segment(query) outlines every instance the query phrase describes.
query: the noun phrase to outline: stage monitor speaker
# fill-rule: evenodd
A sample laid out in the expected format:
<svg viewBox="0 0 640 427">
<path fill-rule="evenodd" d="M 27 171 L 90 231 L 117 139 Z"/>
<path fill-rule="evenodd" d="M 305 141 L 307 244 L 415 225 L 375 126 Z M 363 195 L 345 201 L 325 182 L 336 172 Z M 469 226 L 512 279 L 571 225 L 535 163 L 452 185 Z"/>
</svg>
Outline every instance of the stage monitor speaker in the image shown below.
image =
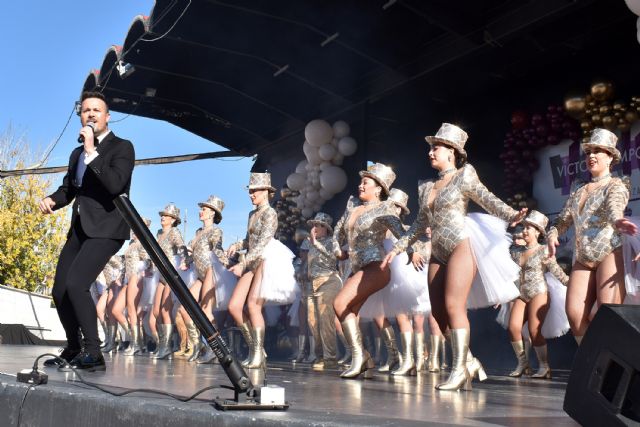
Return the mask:
<svg viewBox="0 0 640 427">
<path fill-rule="evenodd" d="M 626 305 L 602 305 L 596 314 L 576 354 L 566 391 L 563 409 L 574 419 L 584 426 L 626 426 L 631 425 L 640 426 L 640 306 Z"/>
</svg>

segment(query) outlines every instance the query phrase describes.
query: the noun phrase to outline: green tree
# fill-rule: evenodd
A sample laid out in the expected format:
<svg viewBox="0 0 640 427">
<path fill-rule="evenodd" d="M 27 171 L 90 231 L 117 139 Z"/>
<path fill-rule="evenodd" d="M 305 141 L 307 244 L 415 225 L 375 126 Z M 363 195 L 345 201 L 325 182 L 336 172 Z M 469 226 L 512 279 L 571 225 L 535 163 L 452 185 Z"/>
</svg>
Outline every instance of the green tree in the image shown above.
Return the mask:
<svg viewBox="0 0 640 427">
<path fill-rule="evenodd" d="M 0 179 L 0 284 L 7 285 L 26 290 L 33 291 L 40 285 L 52 286 L 57 259 L 66 237 L 68 222 L 65 215 L 66 209 L 62 209 L 51 215 L 42 215 L 38 208 L 38 202 L 49 193 L 52 181 L 51 176 L 39 175 L 25 175 Z M 15 135 L 10 126 L 0 137 L 0 170 L 22 169 L 37 162 L 41 156 L 31 151 L 25 137 Z"/>
</svg>

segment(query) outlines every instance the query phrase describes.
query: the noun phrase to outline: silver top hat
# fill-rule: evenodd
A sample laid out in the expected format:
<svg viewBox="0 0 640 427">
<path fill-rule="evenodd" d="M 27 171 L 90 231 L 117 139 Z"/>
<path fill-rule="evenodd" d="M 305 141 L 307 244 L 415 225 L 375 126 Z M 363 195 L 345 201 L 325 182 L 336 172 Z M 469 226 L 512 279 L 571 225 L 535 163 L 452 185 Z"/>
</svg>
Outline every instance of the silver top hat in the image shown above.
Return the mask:
<svg viewBox="0 0 640 427">
<path fill-rule="evenodd" d="M 435 136 L 428 136 L 424 139 L 430 144 L 438 143 L 449 146 L 455 149 L 459 154 L 465 158 L 467 158 L 467 154 L 464 148 L 468 138 L 468 134 L 463 130 L 457 126 L 449 123 L 442 123 L 442 124 Z"/>
<path fill-rule="evenodd" d="M 181 223 L 180 214 L 180 210 L 175 204 L 171 203 L 169 203 L 163 210 L 159 212 L 160 217 L 161 216 L 169 216 L 175 219 L 176 221 L 175 225 L 177 225 Z"/>
<path fill-rule="evenodd" d="M 405 192 L 401 190 L 393 187 L 390 191 L 388 200 L 393 201 L 397 206 L 401 208 L 404 213 L 408 215 L 410 211 L 407 206 L 409 197 Z"/>
<path fill-rule="evenodd" d="M 536 210 L 531 210 L 523 221 L 526 224 L 528 224 L 538 229 L 543 236 L 546 235 L 546 229 L 549 220 L 547 216 Z"/>
<path fill-rule="evenodd" d="M 258 173 L 252 172 L 250 175 L 249 185 L 247 187 L 248 190 L 268 190 L 271 192 L 275 192 L 276 190 L 271 184 L 271 177 L 270 173 Z"/>
<path fill-rule="evenodd" d="M 360 171 L 359 173 L 361 177 L 368 177 L 374 179 L 382 188 L 386 195 L 389 195 L 389 191 L 391 186 L 395 180 L 396 175 L 390 167 L 385 165 L 381 163 L 375 163 L 368 167 L 366 171 Z"/>
<path fill-rule="evenodd" d="M 313 218 L 307 221 L 307 224 L 310 226 L 321 225 L 327 227 L 329 231 L 329 233 L 333 233 L 332 225 L 333 219 L 331 216 L 323 212 L 318 212 Z"/>
<path fill-rule="evenodd" d="M 204 202 L 197 203 L 199 207 L 205 206 L 215 211 L 215 222 L 218 223 L 222 220 L 222 211 L 225 205 L 222 199 L 211 194 L 208 199 Z"/>
<path fill-rule="evenodd" d="M 617 145 L 618 137 L 612 132 L 608 130 L 600 128 L 595 128 L 591 133 L 589 141 L 580 145 L 583 152 L 587 149 L 599 148 L 605 150 L 613 156 L 612 165 L 621 161 L 621 154 L 615 145 Z"/>
</svg>

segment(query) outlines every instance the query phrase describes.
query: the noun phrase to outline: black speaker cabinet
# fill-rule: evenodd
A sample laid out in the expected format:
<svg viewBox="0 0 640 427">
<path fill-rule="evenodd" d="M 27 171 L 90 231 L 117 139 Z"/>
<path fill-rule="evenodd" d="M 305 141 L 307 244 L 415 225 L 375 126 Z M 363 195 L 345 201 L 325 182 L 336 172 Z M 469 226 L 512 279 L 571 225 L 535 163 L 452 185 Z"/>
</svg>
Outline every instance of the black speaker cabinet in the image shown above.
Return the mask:
<svg viewBox="0 0 640 427">
<path fill-rule="evenodd" d="M 573 419 L 585 426 L 623 426 L 627 425 L 640 426 L 640 306 L 626 305 L 604 305 L 598 311 L 585 336 L 576 354 L 567 387 L 563 408 Z"/>
</svg>

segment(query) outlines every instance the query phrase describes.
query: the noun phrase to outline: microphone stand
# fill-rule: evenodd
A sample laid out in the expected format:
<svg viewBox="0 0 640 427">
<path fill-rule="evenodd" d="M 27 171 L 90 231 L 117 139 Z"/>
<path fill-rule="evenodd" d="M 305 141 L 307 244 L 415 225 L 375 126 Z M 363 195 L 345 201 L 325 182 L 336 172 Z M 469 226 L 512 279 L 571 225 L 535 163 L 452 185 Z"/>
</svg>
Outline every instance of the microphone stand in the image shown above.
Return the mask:
<svg viewBox="0 0 640 427">
<path fill-rule="evenodd" d="M 215 407 L 222 410 L 233 409 L 254 409 L 263 410 L 267 409 L 282 410 L 288 409 L 288 403 L 280 404 L 266 404 L 260 402 L 260 389 L 255 388 L 241 365 L 233 355 L 217 328 L 210 322 L 201 308 L 191 294 L 172 264 L 164 253 L 126 194 L 122 194 L 113 200 L 115 205 L 142 245 L 167 284 L 168 284 L 205 338 L 207 343 L 215 354 L 232 385 L 221 387 L 234 390 L 234 399 L 214 399 Z"/>
</svg>

